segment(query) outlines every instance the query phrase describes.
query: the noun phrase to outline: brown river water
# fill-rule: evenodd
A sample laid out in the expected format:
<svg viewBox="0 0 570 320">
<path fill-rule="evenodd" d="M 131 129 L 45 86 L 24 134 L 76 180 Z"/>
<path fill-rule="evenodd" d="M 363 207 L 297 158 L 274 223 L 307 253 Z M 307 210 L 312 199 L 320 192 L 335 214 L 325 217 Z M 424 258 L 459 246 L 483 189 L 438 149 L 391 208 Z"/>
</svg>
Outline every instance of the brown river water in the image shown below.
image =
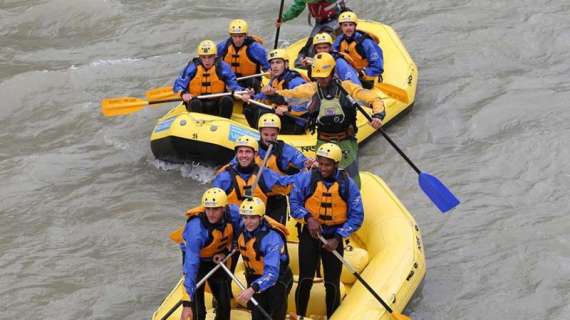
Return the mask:
<svg viewBox="0 0 570 320">
<path fill-rule="evenodd" d="M 183 222 L 182 212 L 196 203 L 215 171 L 202 165 L 171 165 L 155 161 L 149 149 L 149 134 L 164 108 L 148 109 L 128 117 L 106 118 L 99 113 L 99 100 L 118 95 L 142 96 L 149 88 L 170 84 L 183 67 L 199 41 L 206 37 L 222 40 L 229 20 L 240 17 L 249 20 L 251 29 L 272 43 L 279 1 L 236 1 L 0 0 L 0 319 L 148 319 L 180 276 L 180 251 L 168 240 L 168 233 Z M 420 168 L 437 176 L 462 199 L 462 205 L 451 214 L 441 215 L 417 186 L 417 176 L 379 134 L 361 148 L 361 168 L 382 176 L 415 217 L 424 233 L 428 270 L 424 284 L 404 312 L 416 319 L 570 319 L 570 217 L 569 213 L 570 163 L 570 1 L 516 1 L 460 0 L 408 1 L 346 1 L 362 17 L 394 26 L 420 70 L 417 99 L 413 111 L 387 129 Z M 294 41 L 309 31 L 305 14 L 281 28 L 281 45 Z"/>
</svg>

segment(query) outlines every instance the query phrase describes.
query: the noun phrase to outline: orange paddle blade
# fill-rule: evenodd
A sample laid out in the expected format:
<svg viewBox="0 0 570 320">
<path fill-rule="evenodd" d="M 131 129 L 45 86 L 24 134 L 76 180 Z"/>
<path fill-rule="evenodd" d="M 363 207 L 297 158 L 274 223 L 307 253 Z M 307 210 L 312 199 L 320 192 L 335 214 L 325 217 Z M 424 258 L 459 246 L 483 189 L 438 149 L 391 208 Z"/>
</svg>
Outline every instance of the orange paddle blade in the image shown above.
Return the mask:
<svg viewBox="0 0 570 320">
<path fill-rule="evenodd" d="M 182 243 L 184 239 L 183 238 L 184 226 L 180 228 L 172 232 L 171 232 L 169 236 L 171 240 L 178 244 Z"/>
<path fill-rule="evenodd" d="M 400 320 L 412 320 L 411 318 L 402 314 L 396 312 L 392 312 L 391 314 L 393 319 Z"/>
<path fill-rule="evenodd" d="M 409 97 L 405 90 L 402 89 L 393 85 L 386 83 L 378 83 L 374 86 L 378 89 L 382 91 L 387 95 L 391 97 L 404 103 L 409 103 Z"/>
<path fill-rule="evenodd" d="M 141 99 L 133 97 L 128 97 L 123 97 L 109 98 L 101 100 L 101 111 L 103 115 L 109 117 L 129 114 L 138 111 L 142 109 L 147 105 L 148 105 L 148 101 Z"/>
<path fill-rule="evenodd" d="M 165 100 L 180 98 L 180 96 L 178 93 L 174 93 L 171 86 L 164 86 L 166 87 L 155 88 L 148 90 L 145 94 L 146 99 L 150 101 L 154 101 Z"/>
</svg>

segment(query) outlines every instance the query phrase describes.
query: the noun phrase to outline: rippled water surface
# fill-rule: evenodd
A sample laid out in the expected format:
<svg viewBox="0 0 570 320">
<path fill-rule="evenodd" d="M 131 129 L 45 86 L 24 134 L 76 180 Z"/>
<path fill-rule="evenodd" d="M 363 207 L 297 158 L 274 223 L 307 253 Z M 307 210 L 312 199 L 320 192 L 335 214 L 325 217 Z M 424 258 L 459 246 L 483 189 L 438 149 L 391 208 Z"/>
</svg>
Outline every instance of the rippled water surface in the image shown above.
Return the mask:
<svg viewBox="0 0 570 320">
<path fill-rule="evenodd" d="M 101 98 L 120 95 L 142 96 L 147 89 L 171 83 L 202 38 L 223 39 L 229 19 L 242 17 L 250 21 L 250 28 L 272 42 L 278 1 L 228 1 L 0 0 L 0 283 L 1 319 L 148 319 L 179 276 L 179 252 L 168 242 L 167 233 L 180 224 L 183 210 L 195 204 L 215 171 L 201 166 L 175 166 L 155 161 L 150 151 L 148 138 L 156 119 L 167 109 L 149 109 L 128 117 L 106 118 L 98 112 Z M 566 1 L 449 1 L 346 1 L 360 16 L 393 25 L 420 69 L 418 98 L 412 112 L 387 129 L 422 169 L 436 175 L 460 196 L 464 203 L 450 215 L 440 215 L 418 188 L 415 174 L 379 135 L 361 148 L 361 167 L 382 176 L 417 219 L 424 232 L 428 269 L 424 285 L 405 311 L 415 319 L 567 319 L 570 312 L 570 226 L 568 193 L 570 188 L 570 4 Z M 282 27 L 281 44 L 297 40 L 309 30 L 304 16 Z"/>
</svg>

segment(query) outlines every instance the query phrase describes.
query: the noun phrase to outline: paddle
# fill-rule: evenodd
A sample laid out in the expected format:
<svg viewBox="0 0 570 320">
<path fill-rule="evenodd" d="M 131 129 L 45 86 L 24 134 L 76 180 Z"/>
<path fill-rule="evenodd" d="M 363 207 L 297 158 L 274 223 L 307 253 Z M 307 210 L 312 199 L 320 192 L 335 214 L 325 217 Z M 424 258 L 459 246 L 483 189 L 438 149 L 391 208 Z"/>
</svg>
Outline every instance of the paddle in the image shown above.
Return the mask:
<svg viewBox="0 0 570 320">
<path fill-rule="evenodd" d="M 218 265 L 220 265 L 223 270 L 235 281 L 242 291 L 247 289 L 243 283 L 223 264 L 219 263 Z M 252 296 L 250 300 L 259 310 L 263 315 L 265 317 L 270 320 L 272 319 L 271 317 L 264 308 L 260 305 L 256 299 Z"/>
<path fill-rule="evenodd" d="M 251 99 L 250 98 L 248 102 L 258 106 L 272 111 L 275 112 L 275 111 L 272 106 L 268 105 L 258 101 Z M 292 119 L 297 120 L 304 122 L 305 122 L 308 120 L 301 117 L 295 116 L 291 114 L 288 112 L 284 112 L 283 115 Z M 236 93 L 233 95 L 241 99 L 241 95 L 238 93 Z"/>
<path fill-rule="evenodd" d="M 179 93 L 175 93 L 172 89 L 172 86 L 163 86 L 165 87 L 154 88 L 149 90 L 145 92 L 145 96 L 147 100 L 151 101 L 169 99 L 175 98 L 179 96 Z M 269 73 L 259 73 L 251 75 L 237 78 L 236 77 L 236 81 L 246 80 L 247 79 L 265 76 Z"/>
<path fill-rule="evenodd" d="M 235 248 L 219 263 L 213 268 L 196 284 L 196 288 L 199 288 L 203 283 L 204 285 L 205 281 L 219 269 L 221 264 L 225 263 L 237 250 L 237 248 Z M 165 320 L 169 318 L 178 308 L 179 306 L 183 304 L 183 300 L 179 300 L 161 319 L 161 320 Z"/>
<path fill-rule="evenodd" d="M 381 127 L 377 129 L 386 139 L 395 150 L 400 154 L 419 176 L 419 185 L 424 192 L 443 214 L 444 213 L 456 207 L 460 202 L 456 196 L 437 178 L 425 172 L 420 171 L 419 169 L 388 135 Z M 366 117 L 369 122 L 372 122 L 372 118 L 360 104 L 354 100 L 342 86 L 340 80 L 336 79 L 335 80 L 340 88 L 346 95 L 351 103 L 356 106 L 361 113 Z"/>
<path fill-rule="evenodd" d="M 383 83 L 376 83 L 375 87 L 383 92 L 387 95 L 395 99 L 404 103 L 409 103 L 409 97 L 407 93 L 402 89 L 396 86 L 386 83 L 381 82 Z"/>
<path fill-rule="evenodd" d="M 359 281 L 382 305 L 392 316 L 394 319 L 401 320 L 411 320 L 411 318 L 400 313 L 396 312 L 389 306 L 386 303 L 370 285 L 363 279 L 358 271 L 346 260 L 336 251 L 338 250 L 333 250 L 332 252 L 335 256 L 335 257 L 339 259 Z M 327 241 L 323 236 L 319 234 L 319 238 L 322 243 L 326 245 Z"/>
<path fill-rule="evenodd" d="M 150 105 L 182 101 L 181 97 L 171 99 L 154 101 L 148 101 L 143 99 L 132 97 L 117 97 L 115 98 L 107 98 L 102 100 L 101 105 L 101 111 L 103 115 L 108 117 L 124 115 L 136 112 L 142 110 L 145 106 Z M 232 95 L 232 92 L 223 92 L 225 93 L 220 93 L 197 96 L 193 98 L 204 99 L 213 98 Z M 237 93 L 247 93 L 247 91 L 240 91 Z"/>
<path fill-rule="evenodd" d="M 284 0 L 281 0 L 280 5 L 278 18 L 277 22 L 281 23 L 284 6 Z M 280 24 L 277 28 L 275 36 L 274 47 L 273 49 L 277 49 L 280 30 Z"/>
<path fill-rule="evenodd" d="M 271 152 L 273 148 L 273 144 L 270 144 L 267 149 L 266 153 L 258 172 L 253 184 L 252 184 L 250 197 L 253 197 L 253 195 L 256 189 L 259 182 L 259 179 L 261 179 L 262 173 L 267 164 L 267 162 L 271 154 Z"/>
</svg>

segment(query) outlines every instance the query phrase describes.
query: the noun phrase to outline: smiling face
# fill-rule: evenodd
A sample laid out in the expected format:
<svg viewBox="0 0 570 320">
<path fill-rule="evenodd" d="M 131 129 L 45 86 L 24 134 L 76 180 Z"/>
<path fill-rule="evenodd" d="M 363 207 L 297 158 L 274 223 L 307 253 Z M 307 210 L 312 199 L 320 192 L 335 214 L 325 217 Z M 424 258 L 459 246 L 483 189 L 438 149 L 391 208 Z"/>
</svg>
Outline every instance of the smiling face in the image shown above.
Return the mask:
<svg viewBox="0 0 570 320">
<path fill-rule="evenodd" d="M 278 134 L 279 132 L 277 128 L 261 128 L 260 131 L 260 135 L 262 140 L 265 145 L 268 145 L 269 142 L 274 142 L 277 140 Z"/>
<path fill-rule="evenodd" d="M 250 232 L 253 231 L 260 225 L 262 217 L 258 216 L 256 216 L 242 215 L 242 217 L 246 230 Z"/>
<path fill-rule="evenodd" d="M 238 147 L 236 151 L 236 157 L 240 166 L 243 167 L 248 167 L 253 163 L 255 156 L 255 152 L 252 148 L 248 147 Z"/>
<path fill-rule="evenodd" d="M 209 223 L 214 224 L 220 222 L 224 214 L 224 207 L 216 207 L 214 208 L 205 208 L 206 216 L 208 220 Z"/>
<path fill-rule="evenodd" d="M 203 66 L 207 69 L 211 68 L 213 65 L 215 61 L 215 55 L 200 55 L 199 58 Z"/>
<path fill-rule="evenodd" d="M 327 178 L 333 176 L 336 170 L 338 165 L 332 159 L 324 158 L 326 157 L 317 156 L 317 160 L 319 168 L 319 170 L 323 178 Z"/>
</svg>

